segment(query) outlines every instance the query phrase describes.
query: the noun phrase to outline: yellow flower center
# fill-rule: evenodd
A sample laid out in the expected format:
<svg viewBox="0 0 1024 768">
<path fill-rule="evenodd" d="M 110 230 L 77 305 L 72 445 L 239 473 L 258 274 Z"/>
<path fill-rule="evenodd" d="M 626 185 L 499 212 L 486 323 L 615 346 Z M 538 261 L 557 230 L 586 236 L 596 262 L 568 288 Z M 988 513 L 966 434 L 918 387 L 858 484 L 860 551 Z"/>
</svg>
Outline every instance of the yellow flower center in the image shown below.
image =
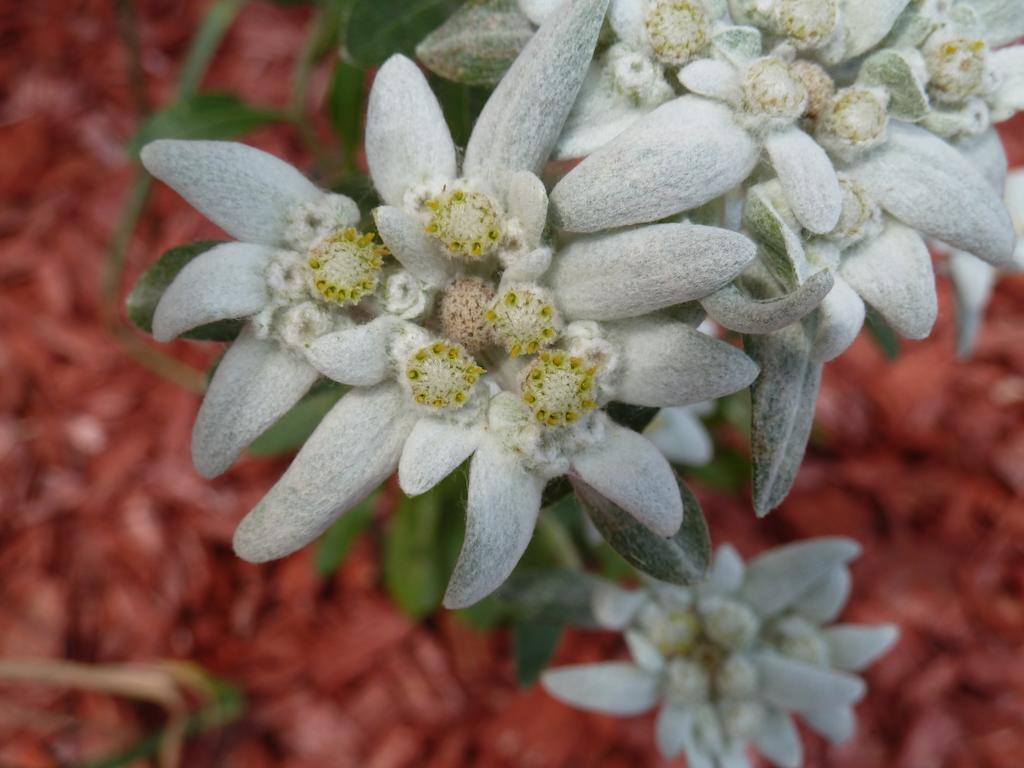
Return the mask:
<svg viewBox="0 0 1024 768">
<path fill-rule="evenodd" d="M 930 77 L 929 89 L 938 100 L 954 102 L 962 101 L 979 92 L 983 86 L 986 66 L 986 46 L 983 40 L 972 40 L 961 36 L 930 44 L 926 49 L 926 62 Z"/>
<path fill-rule="evenodd" d="M 854 145 L 872 144 L 883 137 L 888 121 L 886 106 L 873 91 L 851 87 L 839 91 L 827 107 L 820 123 L 820 130 Z"/>
<path fill-rule="evenodd" d="M 837 0 L 781 0 L 778 6 L 777 17 L 778 21 L 777 25 L 779 33 L 791 39 L 797 47 L 816 47 L 822 44 L 834 31 L 838 23 L 839 9 Z"/>
<path fill-rule="evenodd" d="M 709 26 L 705 11 L 701 3 L 687 0 L 656 0 L 650 6 L 645 19 L 645 25 L 652 49 L 656 57 L 666 65 L 681 66 L 687 63 L 696 56 L 707 46 L 709 38 Z"/>
<path fill-rule="evenodd" d="M 746 70 L 742 84 L 745 106 L 749 112 L 774 117 L 794 119 L 802 115 L 807 104 L 808 94 L 803 84 L 791 73 L 787 64 L 779 58 L 767 57 L 753 62 Z"/>
<path fill-rule="evenodd" d="M 485 372 L 461 345 L 445 341 L 437 341 L 418 350 L 409 358 L 406 367 L 406 375 L 414 400 L 422 405 L 437 409 L 460 407 L 466 403 L 480 375 Z"/>
<path fill-rule="evenodd" d="M 485 193 L 459 188 L 454 188 L 426 201 L 425 206 L 431 212 L 425 230 L 442 242 L 450 255 L 469 260 L 480 259 L 494 251 L 503 238 L 503 220 L 495 203 Z"/>
<path fill-rule="evenodd" d="M 560 426 L 575 423 L 582 414 L 595 408 L 594 379 L 597 367 L 587 367 L 582 357 L 571 357 L 560 351 L 543 351 L 526 372 L 522 385 L 523 399 L 530 407 L 537 421 L 550 426 Z"/>
<path fill-rule="evenodd" d="M 377 288 L 384 257 L 388 252 L 384 246 L 374 244 L 374 234 L 362 234 L 352 227 L 330 233 L 320 240 L 311 248 L 307 263 L 312 272 L 312 283 L 316 290 L 325 300 L 343 305 L 358 302 L 365 296 L 374 292 Z"/>
<path fill-rule="evenodd" d="M 495 335 L 504 345 L 508 353 L 513 357 L 523 354 L 532 354 L 552 344 L 557 338 L 561 319 L 545 290 L 531 286 L 513 286 L 502 293 L 493 301 L 485 314 L 486 321 L 493 327 Z"/>
</svg>

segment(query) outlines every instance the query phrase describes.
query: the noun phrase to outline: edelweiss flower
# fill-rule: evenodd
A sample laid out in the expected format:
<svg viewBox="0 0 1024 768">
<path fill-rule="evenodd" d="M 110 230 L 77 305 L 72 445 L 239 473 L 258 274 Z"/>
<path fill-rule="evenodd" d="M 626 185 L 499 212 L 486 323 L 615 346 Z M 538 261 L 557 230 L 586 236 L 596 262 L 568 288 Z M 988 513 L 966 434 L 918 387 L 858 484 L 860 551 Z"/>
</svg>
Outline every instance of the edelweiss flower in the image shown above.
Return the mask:
<svg viewBox="0 0 1024 768">
<path fill-rule="evenodd" d="M 678 484 L 666 460 L 649 440 L 610 421 L 600 408 L 611 399 L 653 407 L 686 405 L 740 389 L 751 383 L 758 370 L 741 352 L 667 316 L 638 317 L 704 296 L 731 281 L 754 257 L 754 245 L 737 233 L 686 224 L 666 224 L 577 239 L 556 250 L 544 245 L 548 198 L 536 173 L 543 165 L 575 97 L 600 27 L 605 4 L 597 0 L 576 0 L 539 30 L 488 102 L 472 134 L 460 172 L 456 152 L 438 104 L 419 70 L 404 57 L 393 57 L 379 71 L 370 96 L 366 146 L 371 175 L 386 205 L 374 212 L 381 237 L 413 283 L 406 292 L 425 295 L 437 311 L 413 323 L 386 312 L 365 323 L 324 334 L 306 344 L 305 354 L 323 374 L 353 387 L 322 421 L 279 482 L 242 522 L 235 535 L 236 552 L 253 562 L 281 557 L 306 544 L 398 468 L 400 484 L 408 494 L 424 493 L 471 456 L 466 540 L 444 602 L 452 608 L 472 604 L 497 587 L 513 568 L 530 540 L 546 480 L 569 472 L 662 535 L 672 535 L 683 519 Z"/>
<path fill-rule="evenodd" d="M 780 768 L 798 768 L 803 762 L 800 738 L 789 712 L 798 714 L 811 728 L 837 744 L 850 738 L 856 725 L 852 707 L 865 693 L 865 683 L 855 674 L 887 651 L 898 638 L 896 627 L 832 624 L 849 596 L 850 576 L 845 564 L 859 553 L 859 547 L 849 539 L 822 538 L 785 546 L 759 556 L 746 565 L 728 544 L 719 548 L 708 582 L 691 590 L 655 582 L 638 591 L 626 591 L 609 583 L 595 592 L 594 612 L 603 627 L 624 631 L 633 661 L 577 665 L 549 670 L 542 677 L 542 684 L 552 696 L 579 708 L 618 715 L 638 715 L 660 705 L 656 728 L 658 747 L 668 759 L 684 753 L 690 768 L 743 768 L 750 765 L 746 754 L 750 744 Z"/>
<path fill-rule="evenodd" d="M 143 148 L 142 161 L 151 174 L 167 183 L 207 217 L 239 241 L 216 246 L 191 260 L 168 287 L 156 309 L 152 330 L 157 339 L 165 342 L 195 327 L 221 319 L 249 317 L 249 323 L 220 362 L 208 388 L 193 431 L 192 451 L 194 464 L 203 475 L 211 478 L 226 470 L 246 446 L 298 402 L 320 375 L 303 357 L 304 346 L 316 336 L 353 324 L 351 309 L 374 304 L 386 252 L 370 235 L 358 231 L 359 209 L 350 198 L 320 190 L 295 169 L 275 157 L 245 145 L 227 142 L 159 140 Z"/>
</svg>

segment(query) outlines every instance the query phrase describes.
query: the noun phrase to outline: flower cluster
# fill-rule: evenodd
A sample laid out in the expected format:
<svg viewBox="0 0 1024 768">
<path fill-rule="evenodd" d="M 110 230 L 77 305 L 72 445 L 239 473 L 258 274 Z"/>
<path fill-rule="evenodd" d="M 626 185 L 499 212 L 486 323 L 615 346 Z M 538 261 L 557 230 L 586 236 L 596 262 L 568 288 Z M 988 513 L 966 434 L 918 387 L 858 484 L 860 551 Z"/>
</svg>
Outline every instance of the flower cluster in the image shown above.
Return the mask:
<svg viewBox="0 0 1024 768">
<path fill-rule="evenodd" d="M 838 744 L 850 738 L 855 724 L 852 706 L 865 694 L 864 682 L 856 675 L 896 643 L 896 627 L 833 624 L 850 594 L 850 576 L 846 564 L 858 554 L 858 545 L 847 539 L 822 538 L 780 547 L 745 563 L 728 544 L 719 548 L 708 580 L 693 590 L 651 581 L 641 590 L 629 591 L 607 582 L 595 590 L 593 611 L 602 627 L 624 633 L 632 660 L 553 668 L 542 675 L 542 684 L 551 695 L 578 708 L 619 715 L 637 715 L 660 706 L 656 727 L 658 747 L 668 759 L 684 753 L 692 768 L 738 768 L 749 765 L 746 755 L 750 743 L 779 768 L 798 768 L 802 763 L 802 746 L 790 712 L 799 715 L 811 729 Z"/>
</svg>

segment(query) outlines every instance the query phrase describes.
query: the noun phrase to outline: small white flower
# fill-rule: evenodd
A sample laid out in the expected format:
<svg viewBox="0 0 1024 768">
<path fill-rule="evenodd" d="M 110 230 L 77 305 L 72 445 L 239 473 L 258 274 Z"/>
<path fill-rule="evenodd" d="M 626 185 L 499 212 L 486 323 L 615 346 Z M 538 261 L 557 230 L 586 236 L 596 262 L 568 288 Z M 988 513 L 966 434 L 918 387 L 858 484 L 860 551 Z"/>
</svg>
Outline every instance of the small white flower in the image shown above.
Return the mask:
<svg viewBox="0 0 1024 768">
<path fill-rule="evenodd" d="M 639 714 L 661 705 L 656 725 L 658 746 L 667 759 L 684 753 L 690 766 L 749 766 L 747 751 L 751 744 L 776 766 L 797 768 L 803 763 L 802 746 L 790 712 L 799 715 L 811 728 L 837 744 L 849 739 L 854 729 L 853 705 L 865 694 L 865 684 L 856 674 L 886 652 L 898 638 L 896 627 L 833 624 L 849 595 L 850 579 L 846 564 L 858 554 L 860 548 L 848 539 L 828 538 L 806 541 L 769 551 L 745 565 L 731 546 L 719 547 L 708 581 L 692 590 L 653 582 L 645 590 L 629 591 L 607 582 L 595 594 L 595 615 L 611 629 L 624 630 L 633 662 L 611 662 L 556 668 L 543 673 L 542 684 L 551 695 L 566 703 L 588 710 L 623 715 Z"/>
</svg>

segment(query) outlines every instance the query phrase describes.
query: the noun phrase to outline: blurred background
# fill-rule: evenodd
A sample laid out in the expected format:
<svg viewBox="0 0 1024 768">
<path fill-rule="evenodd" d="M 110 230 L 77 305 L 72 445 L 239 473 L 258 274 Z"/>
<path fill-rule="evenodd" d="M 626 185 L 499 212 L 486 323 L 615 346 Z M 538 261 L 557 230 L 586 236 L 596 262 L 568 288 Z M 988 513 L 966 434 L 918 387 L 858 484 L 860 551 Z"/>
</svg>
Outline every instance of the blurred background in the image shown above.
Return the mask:
<svg viewBox="0 0 1024 768">
<path fill-rule="evenodd" d="M 657 766 L 651 718 L 620 720 L 570 710 L 517 679 L 514 638 L 479 618 L 407 608 L 380 555 L 400 493 L 387 487 L 361 513 L 362 527 L 332 531 L 323 542 L 276 563 L 256 567 L 237 560 L 229 548 L 233 527 L 287 465 L 288 457 L 248 457 L 217 481 L 205 482 L 190 466 L 188 443 L 206 366 L 218 356 L 217 344 L 188 342 L 159 347 L 123 320 L 122 298 L 144 267 L 173 245 L 222 235 L 167 189 L 148 185 L 128 150 L 149 115 L 201 87 L 238 96 L 250 111 L 230 113 L 245 140 L 322 176 L 361 162 L 330 136 L 339 111 L 331 64 L 316 65 L 308 5 L 234 0 L 4 0 L 0 21 L 0 637 L 0 768 L 105 766 L 446 768 L 450 766 Z M 903 640 L 867 674 L 871 686 L 855 742 L 834 749 L 807 733 L 807 765 L 813 768 L 1020 768 L 1024 755 L 1024 276 L 1003 278 L 996 291 L 973 360 L 956 360 L 951 287 L 941 276 L 939 325 L 931 339 L 889 350 L 867 335 L 826 372 L 813 443 L 792 495 L 768 520 L 756 522 L 749 504 L 743 421 L 718 414 L 711 423 L 723 452 L 712 466 L 687 474 L 703 503 L 716 542 L 732 541 L 747 556 L 779 542 L 823 534 L 850 535 L 863 544 L 848 619 L 901 624 Z M 556 662 L 595 660 L 623 652 L 614 635 L 569 630 L 558 638 Z M 1024 121 L 1002 125 L 1012 164 L 1024 163 Z M 409 0 L 410 12 L 429 11 L 435 0 Z M 317 136 L 333 155 L 313 157 Z"/>
</svg>

